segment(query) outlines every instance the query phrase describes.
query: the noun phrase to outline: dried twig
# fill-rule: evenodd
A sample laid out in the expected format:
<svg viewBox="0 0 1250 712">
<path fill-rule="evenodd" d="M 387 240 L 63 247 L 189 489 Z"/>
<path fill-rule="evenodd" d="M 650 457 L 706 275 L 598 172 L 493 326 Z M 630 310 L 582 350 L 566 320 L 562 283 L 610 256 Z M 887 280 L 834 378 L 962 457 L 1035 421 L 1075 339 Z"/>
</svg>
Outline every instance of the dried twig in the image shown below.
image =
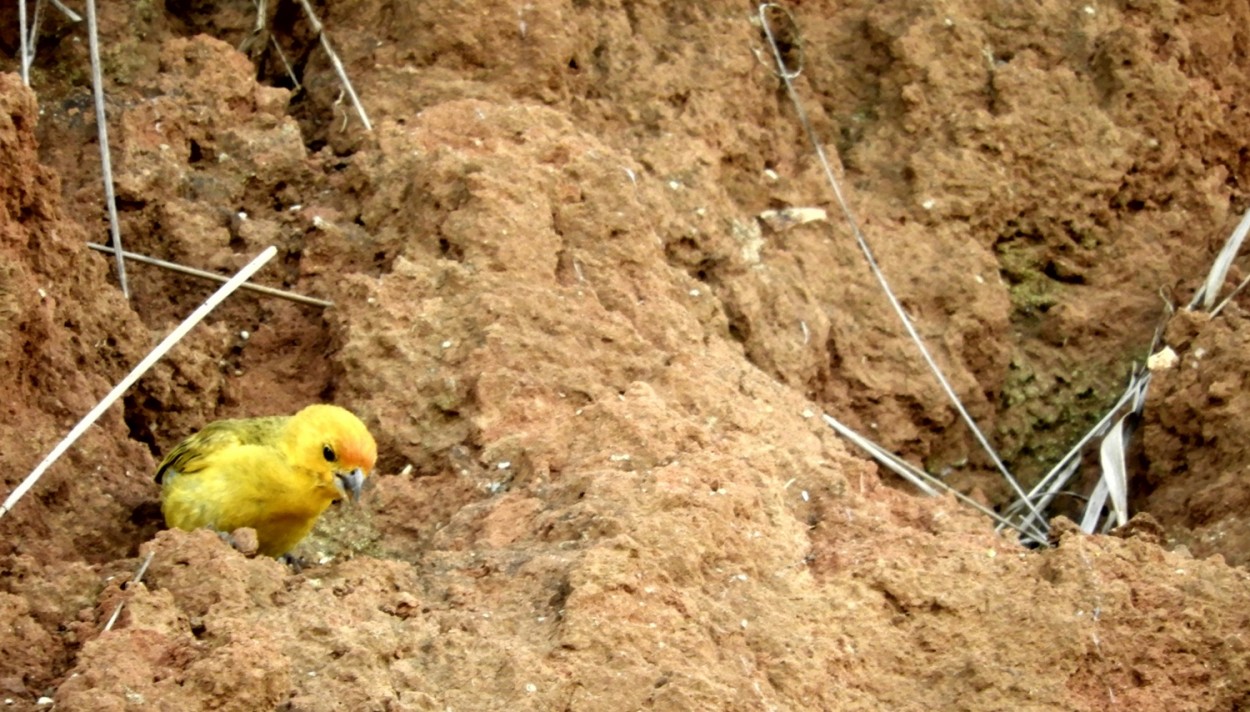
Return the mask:
<svg viewBox="0 0 1250 712">
<path fill-rule="evenodd" d="M 1042 478 L 1029 493 L 1029 500 L 1040 500 L 1040 505 L 1043 510 L 1048 506 L 1052 498 L 1064 487 L 1076 472 L 1083 452 L 1093 440 L 1103 437 L 1112 426 L 1116 416 L 1139 409 L 1144 400 L 1150 377 L 1149 372 L 1134 378 L 1119 399 L 1104 415 Z M 1004 512 L 1009 515 L 1021 506 L 1021 501 L 1016 501 Z M 1024 524 L 1029 526 L 1034 520 L 1034 515 L 1030 514 L 1024 518 Z M 1045 520 L 1037 520 L 1044 524 Z"/>
<path fill-rule="evenodd" d="M 218 305 L 271 259 L 277 252 L 276 247 L 271 246 L 254 259 L 212 295 L 159 344 L 88 413 L 53 450 L 18 486 L 0 506 L 0 518 L 7 514 L 48 469 L 75 443 L 78 438 L 155 363 Z"/>
<path fill-rule="evenodd" d="M 332 48 L 321 24 L 308 0 L 299 0 L 309 21 L 323 48 L 329 57 L 334 68 L 350 98 L 367 131 L 372 131 L 372 125 L 348 77 L 341 61 Z"/>
<path fill-rule="evenodd" d="M 1122 417 L 1111 429 L 1100 445 L 1101 483 L 1105 486 L 1111 505 L 1114 518 L 1117 526 L 1124 526 L 1128 520 L 1128 493 L 1125 445 L 1129 421 L 1132 413 Z M 1091 506 L 1087 505 L 1087 519 Z M 1085 530 L 1091 534 L 1093 528 Z M 1100 502 L 1098 510 L 1103 509 Z"/>
<path fill-rule="evenodd" d="M 124 252 L 125 259 L 160 267 L 177 272 L 222 283 L 228 282 L 228 278 L 218 274 L 131 252 Z M 248 282 L 241 285 L 241 289 L 248 290 L 301 303 L 328 308 L 334 306 L 331 302 Z M 115 252 L 112 247 L 88 242 L 88 247 L 92 249 L 110 254 Z"/>
<path fill-rule="evenodd" d="M 270 41 L 273 46 L 289 77 L 293 84 L 293 90 L 298 91 L 303 88 L 279 43 L 274 35 L 270 35 Z"/>
<path fill-rule="evenodd" d="M 253 0 L 253 3 L 256 7 L 256 19 L 252 32 L 243 39 L 237 47 L 238 51 L 242 52 L 251 56 L 257 42 L 262 36 L 266 34 L 268 0 Z M 260 42 L 262 50 L 265 43 L 261 38 Z"/>
<path fill-rule="evenodd" d="M 255 0 L 255 4 L 257 9 L 257 16 L 253 31 L 253 35 L 258 35 L 266 30 L 268 7 L 268 0 Z"/>
<path fill-rule="evenodd" d="M 340 129 L 340 133 L 345 132 L 349 124 L 349 114 L 341 107 L 345 92 L 341 89 L 338 96 L 333 104 L 334 108 L 341 114 L 343 123 Z"/>
<path fill-rule="evenodd" d="M 50 0 L 51 4 L 64 14 L 67 18 L 76 23 L 82 21 L 83 18 L 71 9 L 65 5 L 59 0 Z"/>
<path fill-rule="evenodd" d="M 910 482 L 928 496 L 938 496 L 939 492 L 930 485 L 927 480 L 931 479 L 928 474 L 914 467 L 909 463 L 825 413 L 823 420 L 840 435 L 867 452 L 889 469 Z M 945 482 L 939 484 L 945 487 Z"/>
<path fill-rule="evenodd" d="M 1041 515 L 1004 463 L 965 407 L 952 386 L 936 362 L 904 309 L 894 294 L 869 245 L 829 163 L 822 144 L 808 118 L 793 82 L 803 67 L 790 68 L 786 61 L 769 17 L 770 13 L 780 13 L 788 19 L 793 29 L 794 22 L 788 11 L 775 3 L 763 3 L 758 6 L 758 16 L 773 54 L 779 76 L 796 111 L 798 119 L 804 130 L 849 227 L 869 267 L 908 334 L 916 345 L 923 359 L 937 379 L 946 395 L 1001 474 L 1028 509 L 1041 520 Z"/>
<path fill-rule="evenodd" d="M 27 65 L 28 69 L 33 66 L 36 54 L 39 30 L 42 19 L 44 7 L 44 0 L 36 0 L 26 39 L 27 59 Z"/>
<path fill-rule="evenodd" d="M 30 43 L 28 31 L 27 16 L 27 7 L 26 0 L 18 0 L 19 28 L 19 66 L 20 75 L 23 85 L 29 87 L 30 85 L 29 76 L 30 58 L 28 48 Z"/>
<path fill-rule="evenodd" d="M 1194 309 L 1201 303 L 1204 309 L 1209 310 L 1215 305 L 1218 293 L 1237 254 L 1243 241 L 1250 231 L 1250 210 L 1247 210 L 1243 217 L 1226 242 L 1214 261 L 1206 282 L 1195 294 L 1189 305 L 1189 309 Z"/>
<path fill-rule="evenodd" d="M 155 549 L 151 549 L 129 583 L 136 584 L 141 581 L 155 554 Z M 103 633 L 110 631 L 118 619 L 125 602 L 125 598 L 118 604 L 103 629 Z"/>
<path fill-rule="evenodd" d="M 1223 301 L 1211 311 L 1211 318 L 1216 317 L 1250 282 L 1250 275 L 1249 275 L 1241 281 Z"/>
<path fill-rule="evenodd" d="M 1016 523 L 1002 516 L 960 492 L 941 480 L 907 462 L 828 415 L 821 416 L 826 423 L 843 437 L 865 450 L 880 463 L 897 474 L 905 478 L 927 494 L 934 496 L 938 494 L 936 488 L 951 494 L 963 503 L 976 509 L 996 522 L 1001 526 L 1016 529 L 1022 538 L 1031 539 L 1035 544 L 1044 545 L 1049 541 L 1046 532 L 1032 528 L 1026 523 Z"/>
<path fill-rule="evenodd" d="M 115 254 L 115 261 L 119 282 L 123 295 L 129 300 L 129 292 L 125 269 L 125 263 L 121 252 L 124 248 L 121 241 L 114 190 L 104 99 L 102 74 L 99 52 L 98 29 L 95 4 L 95 0 L 86 0 L 90 58 L 92 73 L 92 81 L 102 166 L 102 173 L 112 246 L 119 250 Z"/>
</svg>

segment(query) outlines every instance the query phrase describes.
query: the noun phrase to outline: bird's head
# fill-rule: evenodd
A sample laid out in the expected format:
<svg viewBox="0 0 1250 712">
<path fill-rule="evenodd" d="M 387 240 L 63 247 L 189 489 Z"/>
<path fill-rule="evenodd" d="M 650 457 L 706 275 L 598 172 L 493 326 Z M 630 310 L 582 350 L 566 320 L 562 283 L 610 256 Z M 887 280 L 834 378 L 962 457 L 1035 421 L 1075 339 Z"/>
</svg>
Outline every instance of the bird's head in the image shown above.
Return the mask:
<svg viewBox="0 0 1250 712">
<path fill-rule="evenodd" d="M 365 479 L 374 467 L 377 451 L 375 440 L 366 427 L 354 414 L 338 406 L 319 404 L 306 407 L 290 418 L 285 429 L 285 442 L 288 455 L 298 467 L 314 473 L 318 480 L 316 486 L 332 499 L 350 498 L 354 501 L 359 498 Z"/>
</svg>

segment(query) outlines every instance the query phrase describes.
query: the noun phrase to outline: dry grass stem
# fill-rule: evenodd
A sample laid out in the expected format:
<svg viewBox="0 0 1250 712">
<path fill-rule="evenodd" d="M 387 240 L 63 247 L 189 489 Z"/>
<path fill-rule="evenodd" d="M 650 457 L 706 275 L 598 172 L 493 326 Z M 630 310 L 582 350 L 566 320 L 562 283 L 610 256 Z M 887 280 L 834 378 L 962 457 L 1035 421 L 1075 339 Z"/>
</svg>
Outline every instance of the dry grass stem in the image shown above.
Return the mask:
<svg viewBox="0 0 1250 712">
<path fill-rule="evenodd" d="M 212 295 L 163 340 L 84 417 L 80 421 L 14 490 L 0 507 L 0 518 L 7 514 L 26 493 L 43 475 L 86 431 L 117 400 L 146 372 L 195 326 L 275 255 L 277 251 L 276 247 L 270 246 L 254 259 Z"/>
<path fill-rule="evenodd" d="M 822 168 L 827 181 L 865 259 L 887 298 L 930 370 L 934 374 L 948 398 L 1000 473 L 1027 508 L 1041 521 L 1041 514 L 1030 500 L 974 420 L 935 360 L 892 290 L 869 245 L 831 167 L 821 142 L 810 122 L 792 80 L 802 68 L 790 69 L 779 46 L 769 14 L 787 17 L 790 26 L 788 31 L 795 35 L 786 44 L 802 46 L 793 19 L 785 9 L 773 3 L 763 3 L 758 6 L 758 17 L 772 51 L 779 75 L 786 89 L 801 124 Z"/>
<path fill-rule="evenodd" d="M 221 283 L 227 282 L 229 278 L 218 274 L 131 252 L 124 252 L 126 259 Z M 248 282 L 241 285 L 242 289 L 301 303 L 327 308 L 333 306 L 332 302 Z M 113 248 L 95 243 L 86 243 L 92 249 L 110 254 L 116 253 Z"/>
<path fill-rule="evenodd" d="M 1248 209 L 1214 261 L 1206 282 L 1195 294 L 1189 305 L 1191 309 L 1196 308 L 1200 302 L 1204 310 L 1210 311 L 1215 304 L 1220 289 L 1247 233 L 1250 232 L 1250 211 Z"/>
<path fill-rule="evenodd" d="M 372 131 L 372 125 L 357 95 L 341 61 L 331 46 L 321 23 L 308 0 L 299 0 L 308 19 L 323 48 L 326 52 L 339 78 L 364 126 L 367 131 Z"/>
<path fill-rule="evenodd" d="M 134 576 L 129 583 L 136 584 L 141 581 L 153 558 L 156 550 L 152 549 L 147 555 Z M 112 629 L 119 617 L 125 603 L 124 599 L 118 604 L 104 627 L 102 632 L 107 632 Z"/>
<path fill-rule="evenodd" d="M 1029 493 L 1029 499 L 1037 502 L 1040 509 L 1045 510 L 1051 501 L 1068 483 L 1075 474 L 1080 464 L 1082 454 L 1089 443 L 1107 433 L 1117 415 L 1123 414 L 1126 407 L 1133 412 L 1139 411 L 1143 404 L 1150 375 L 1147 371 L 1134 378 L 1119 399 L 1104 415 L 1042 478 Z M 1019 511 L 1023 506 L 1022 502 L 1016 501 L 1004 511 L 1008 514 Z M 1030 514 L 1025 517 L 1025 525 L 1031 524 L 1034 516 Z"/>
<path fill-rule="evenodd" d="M 292 82 L 294 91 L 302 90 L 302 86 L 276 38 L 271 35 L 270 41 L 285 69 L 289 78 Z"/>
<path fill-rule="evenodd" d="M 984 506 L 926 472 L 913 466 L 874 442 L 866 438 L 825 413 L 822 417 L 826 423 L 843 437 L 862 448 L 881 464 L 910 482 L 930 496 L 937 496 L 939 492 L 935 488 L 951 494 L 960 501 L 986 515 L 1003 527 L 1016 529 L 1024 539 L 1030 540 L 1039 545 L 1045 545 L 1049 540 L 1046 532 L 1031 527 L 1026 523 L 1015 523 Z"/>
<path fill-rule="evenodd" d="M 51 4 L 60 11 L 70 20 L 76 23 L 81 22 L 83 18 L 71 9 L 65 5 L 59 0 L 50 0 Z"/>
<path fill-rule="evenodd" d="M 1212 318 L 1216 317 L 1250 282 L 1250 274 L 1237 285 L 1223 301 L 1211 311 Z"/>
<path fill-rule="evenodd" d="M 24 86 L 30 87 L 29 72 L 31 58 L 29 52 L 30 41 L 28 31 L 28 21 L 26 0 L 18 0 L 19 30 L 19 70 L 21 79 Z"/>
<path fill-rule="evenodd" d="M 96 13 L 95 0 L 86 0 L 90 58 L 99 144 L 101 153 L 102 171 L 106 206 L 108 214 L 110 235 L 112 245 L 117 251 L 115 255 L 115 264 L 121 290 L 124 296 L 129 299 L 128 283 L 125 270 L 125 263 L 122 253 L 124 249 L 121 239 L 115 197 L 108 136 L 98 38 L 98 26 Z"/>
</svg>

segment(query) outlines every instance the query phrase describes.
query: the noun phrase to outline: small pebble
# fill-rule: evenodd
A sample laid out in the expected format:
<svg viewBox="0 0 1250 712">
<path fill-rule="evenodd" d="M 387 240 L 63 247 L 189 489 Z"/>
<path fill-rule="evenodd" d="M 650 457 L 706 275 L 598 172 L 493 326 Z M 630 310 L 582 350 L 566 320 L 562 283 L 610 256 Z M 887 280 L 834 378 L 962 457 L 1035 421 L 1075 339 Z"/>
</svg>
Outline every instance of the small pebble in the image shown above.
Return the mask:
<svg viewBox="0 0 1250 712">
<path fill-rule="evenodd" d="M 255 556 L 259 546 L 257 532 L 251 528 L 245 527 L 234 530 L 230 533 L 229 542 L 236 550 L 248 557 Z"/>
</svg>

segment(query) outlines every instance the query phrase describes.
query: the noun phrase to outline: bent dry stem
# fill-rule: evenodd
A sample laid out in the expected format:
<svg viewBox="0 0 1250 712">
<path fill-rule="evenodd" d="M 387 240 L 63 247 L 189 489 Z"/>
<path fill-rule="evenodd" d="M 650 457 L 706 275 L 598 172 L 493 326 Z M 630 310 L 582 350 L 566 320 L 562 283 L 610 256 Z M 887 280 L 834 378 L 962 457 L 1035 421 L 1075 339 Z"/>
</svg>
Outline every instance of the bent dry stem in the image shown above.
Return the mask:
<svg viewBox="0 0 1250 712">
<path fill-rule="evenodd" d="M 160 267 L 180 273 L 222 283 L 228 282 L 228 278 L 218 274 L 131 252 L 124 252 L 125 259 Z M 326 308 L 334 306 L 332 302 L 252 283 L 248 282 L 241 285 L 241 289 L 247 290 L 300 303 Z M 89 248 L 109 254 L 116 254 L 113 248 L 95 243 L 87 243 Z"/>
<path fill-rule="evenodd" d="M 782 7 L 774 3 L 763 3 L 758 6 L 758 16 L 775 60 L 778 75 L 785 87 L 801 124 L 848 225 L 869 267 L 891 306 L 919 351 L 926 364 L 937 379 L 943 390 L 984 451 L 1027 509 L 1040 520 L 1044 521 L 1041 514 L 1003 462 L 966 408 L 934 358 L 892 290 L 869 245 L 830 165 L 820 140 L 810 122 L 793 82 L 802 70 L 801 65 L 792 69 L 788 66 L 769 15 L 779 14 L 789 19 L 793 35 L 786 43 L 791 46 L 800 46 L 792 16 Z"/>
</svg>

